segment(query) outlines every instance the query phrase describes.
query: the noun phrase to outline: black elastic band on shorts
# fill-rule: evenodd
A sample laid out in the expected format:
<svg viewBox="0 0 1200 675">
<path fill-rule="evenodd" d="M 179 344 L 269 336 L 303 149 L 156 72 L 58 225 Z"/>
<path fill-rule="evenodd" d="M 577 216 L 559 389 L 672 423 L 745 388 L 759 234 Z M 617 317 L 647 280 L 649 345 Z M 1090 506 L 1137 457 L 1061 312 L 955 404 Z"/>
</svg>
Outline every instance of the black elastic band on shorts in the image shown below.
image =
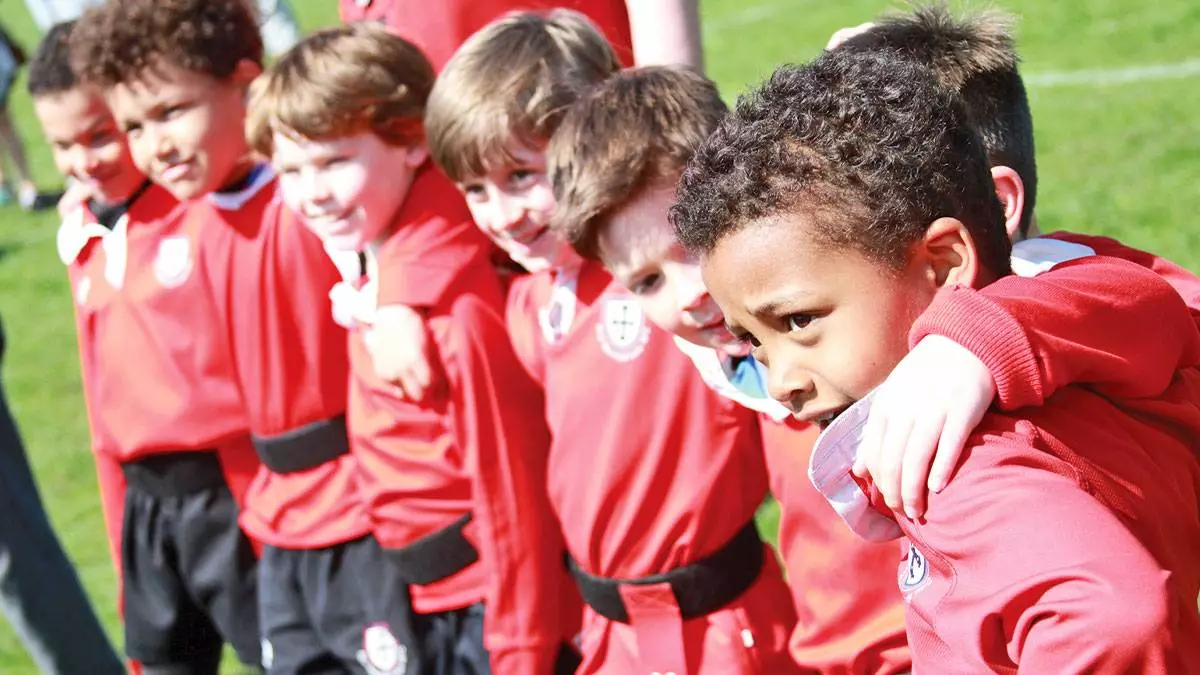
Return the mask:
<svg viewBox="0 0 1200 675">
<path fill-rule="evenodd" d="M 478 561 L 478 552 L 463 534 L 463 529 L 472 519 L 472 514 L 467 513 L 452 524 L 401 548 L 383 548 L 399 570 L 401 578 L 408 584 L 427 585 L 449 577 Z"/>
<path fill-rule="evenodd" d="M 263 464 L 277 474 L 294 473 L 314 468 L 349 453 L 349 447 L 345 416 L 339 416 L 322 420 L 270 437 L 252 436 L 253 445 Z"/>
<path fill-rule="evenodd" d="M 567 564 L 585 602 L 599 614 L 613 621 L 629 623 L 629 614 L 618 588 L 623 585 L 648 585 L 666 583 L 670 585 L 684 620 L 700 617 L 714 612 L 735 600 L 751 586 L 759 576 L 764 563 L 763 543 L 752 520 L 729 540 L 722 548 L 700 561 L 653 576 L 629 580 L 620 580 L 594 576 L 582 570 L 576 561 L 568 556 Z"/>
<path fill-rule="evenodd" d="M 227 485 L 224 474 L 215 450 L 194 450 L 150 455 L 121 464 L 128 485 L 135 487 L 153 496 L 166 498 L 189 495 Z"/>
</svg>

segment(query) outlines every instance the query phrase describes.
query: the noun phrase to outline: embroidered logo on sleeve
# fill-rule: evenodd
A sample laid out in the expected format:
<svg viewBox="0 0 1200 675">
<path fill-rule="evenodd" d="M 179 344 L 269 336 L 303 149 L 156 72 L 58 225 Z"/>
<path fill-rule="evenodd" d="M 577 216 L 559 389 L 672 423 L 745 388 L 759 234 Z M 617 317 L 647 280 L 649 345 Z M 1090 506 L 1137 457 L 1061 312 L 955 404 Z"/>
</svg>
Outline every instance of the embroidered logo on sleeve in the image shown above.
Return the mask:
<svg viewBox="0 0 1200 675">
<path fill-rule="evenodd" d="M 398 641 L 385 623 L 375 623 L 366 627 L 363 634 L 363 649 L 360 655 L 360 661 L 371 675 L 402 675 L 406 672 L 408 659 L 407 648 Z"/>
<path fill-rule="evenodd" d="M 160 243 L 153 265 L 155 277 L 164 288 L 175 288 L 183 284 L 187 279 L 192 269 L 191 249 L 190 240 L 185 236 L 179 235 L 164 238 Z"/>
<path fill-rule="evenodd" d="M 898 573 L 898 585 L 905 598 L 909 599 L 913 593 L 918 591 L 929 583 L 929 571 L 926 557 L 922 554 L 916 546 L 910 543 L 906 557 L 899 566 Z"/>
<path fill-rule="evenodd" d="M 649 327 L 646 325 L 642 310 L 634 299 L 616 296 L 611 296 L 604 299 L 599 323 L 596 327 L 598 341 L 603 352 L 611 358 L 623 362 L 631 361 L 641 355 L 650 337 Z"/>
</svg>

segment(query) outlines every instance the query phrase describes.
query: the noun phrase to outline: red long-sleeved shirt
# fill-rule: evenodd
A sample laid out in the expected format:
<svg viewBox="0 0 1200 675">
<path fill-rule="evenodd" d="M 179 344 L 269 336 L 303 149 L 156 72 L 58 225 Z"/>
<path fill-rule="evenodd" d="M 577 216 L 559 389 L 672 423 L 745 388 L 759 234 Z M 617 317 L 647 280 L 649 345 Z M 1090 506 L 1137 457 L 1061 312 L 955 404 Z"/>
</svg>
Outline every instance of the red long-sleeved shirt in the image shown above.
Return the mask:
<svg viewBox="0 0 1200 675">
<path fill-rule="evenodd" d="M 214 246 L 226 255 L 208 257 L 206 267 L 222 336 L 230 345 L 251 433 L 270 439 L 345 414 L 348 365 L 345 353 L 345 330 L 333 322 L 327 292 L 339 275 L 317 238 L 278 199 L 272 174 L 261 170 L 248 187 L 235 193 L 219 193 L 189 203 L 187 217 L 213 233 Z M 262 466 L 248 492 L 241 525 L 256 539 L 278 547 L 299 549 L 320 548 L 355 539 L 369 532 L 365 507 L 355 485 L 356 466 L 349 453 L 316 467 L 282 475 Z"/>
<path fill-rule="evenodd" d="M 565 637 L 564 627 L 578 620 L 560 615 L 561 595 L 570 590 L 562 563 L 561 544 L 546 546 L 560 537 L 551 512 L 536 490 L 544 483 L 548 439 L 541 394 L 514 356 L 502 319 L 503 297 L 499 281 L 488 260 L 492 247 L 473 224 L 460 192 L 440 174 L 429 167 L 418 174 L 388 238 L 376 254 L 381 279 L 376 292 L 378 305 L 401 303 L 424 308 L 434 349 L 435 371 L 449 385 L 421 403 L 401 399 L 393 386 L 377 379 L 366 341 L 367 327 L 356 327 L 350 334 L 351 375 L 349 417 L 353 450 L 362 467 L 360 476 L 376 538 L 387 548 L 400 548 L 472 514 L 465 533 L 479 552 L 481 561 L 444 580 L 411 589 L 415 609 L 421 612 L 439 612 L 486 600 L 485 637 L 495 673 L 548 672 Z M 512 471 L 514 464 L 531 471 Z"/>
<path fill-rule="evenodd" d="M 1200 435 L 1200 335 L 1178 292 L 1145 267 L 1112 258 L 1089 257 L 1058 265 L 1052 272 L 1032 279 L 1007 277 L 983 289 L 945 288 L 912 328 L 912 343 L 933 332 L 951 337 L 980 357 L 997 374 L 1002 406 L 1012 414 L 990 413 L 976 431 L 949 487 L 930 497 L 927 519 L 918 523 L 897 519 L 915 549 L 898 580 L 909 598 L 909 633 L 916 668 L 945 673 L 989 669 L 1031 672 L 1191 672 L 1200 662 L 1200 625 L 1194 608 L 1200 580 L 1195 561 L 1200 553 L 1200 471 L 1194 447 Z"/>
<path fill-rule="evenodd" d="M 344 22 L 367 20 L 383 21 L 396 33 L 421 48 L 438 72 L 463 42 L 482 27 L 509 12 L 525 10 L 545 10 L 558 7 L 573 9 L 588 16 L 612 44 L 623 62 L 628 65 L 633 63 L 629 22 L 624 0 L 445 0 L 435 3 L 406 0 L 339 0 L 339 13 Z"/>
<path fill-rule="evenodd" d="M 549 301 L 553 281 L 549 273 L 518 278 L 509 294 L 508 324 L 519 357 L 545 388 L 548 420 L 553 438 L 549 473 L 551 499 L 564 529 L 568 550 L 587 573 L 612 578 L 636 578 L 661 573 L 689 563 L 720 548 L 754 515 L 768 488 L 755 414 L 713 393 L 666 333 L 632 317 L 641 317 L 635 301 L 598 265 L 586 263 L 580 274 L 574 320 L 568 333 L 557 344 L 545 344 L 538 314 Z"/>
</svg>

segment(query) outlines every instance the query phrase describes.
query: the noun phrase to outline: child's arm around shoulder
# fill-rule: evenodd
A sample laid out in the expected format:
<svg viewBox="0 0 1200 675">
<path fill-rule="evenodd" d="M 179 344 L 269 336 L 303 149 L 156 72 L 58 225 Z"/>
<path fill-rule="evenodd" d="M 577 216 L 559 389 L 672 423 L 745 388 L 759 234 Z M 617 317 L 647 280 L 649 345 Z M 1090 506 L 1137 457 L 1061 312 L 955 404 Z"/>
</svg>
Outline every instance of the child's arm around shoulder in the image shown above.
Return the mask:
<svg viewBox="0 0 1200 675">
<path fill-rule="evenodd" d="M 550 437 L 545 420 L 545 404 L 540 388 L 528 375 L 514 353 L 499 310 L 466 293 L 455 302 L 450 312 L 450 338 L 444 355 L 454 403 L 456 429 L 472 479 L 481 558 L 487 560 L 491 577 L 486 598 L 485 641 L 495 673 L 550 673 L 561 648 L 574 632 L 572 619 L 563 612 L 563 597 L 574 591 L 563 564 L 565 545 L 550 503 L 547 484 Z"/>
<path fill-rule="evenodd" d="M 1177 291 L 1148 269 L 1113 257 L 1091 256 L 1061 264 L 1035 277 L 1008 276 L 981 290 L 953 287 L 942 290 L 910 332 L 911 351 L 877 391 L 854 473 L 871 475 L 889 506 L 916 518 L 924 513 L 926 489 L 937 491 L 946 485 L 959 458 L 966 438 L 994 400 L 1005 411 L 1040 404 L 1066 384 L 1085 383 L 1113 396 L 1150 396 L 1165 388 L 1179 368 L 1200 362 L 1200 337 Z"/>
</svg>

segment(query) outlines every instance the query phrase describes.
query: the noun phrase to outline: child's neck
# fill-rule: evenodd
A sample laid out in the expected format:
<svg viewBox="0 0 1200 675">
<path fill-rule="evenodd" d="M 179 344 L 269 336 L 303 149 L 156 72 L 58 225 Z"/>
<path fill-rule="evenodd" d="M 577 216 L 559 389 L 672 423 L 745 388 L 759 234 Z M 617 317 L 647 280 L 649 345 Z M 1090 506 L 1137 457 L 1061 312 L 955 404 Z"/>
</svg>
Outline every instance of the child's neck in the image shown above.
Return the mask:
<svg viewBox="0 0 1200 675">
<path fill-rule="evenodd" d="M 236 166 L 229 177 L 216 192 L 226 194 L 240 192 L 248 187 L 253 181 L 257 174 L 257 170 L 261 165 L 249 158 L 247 158 Z"/>
</svg>

